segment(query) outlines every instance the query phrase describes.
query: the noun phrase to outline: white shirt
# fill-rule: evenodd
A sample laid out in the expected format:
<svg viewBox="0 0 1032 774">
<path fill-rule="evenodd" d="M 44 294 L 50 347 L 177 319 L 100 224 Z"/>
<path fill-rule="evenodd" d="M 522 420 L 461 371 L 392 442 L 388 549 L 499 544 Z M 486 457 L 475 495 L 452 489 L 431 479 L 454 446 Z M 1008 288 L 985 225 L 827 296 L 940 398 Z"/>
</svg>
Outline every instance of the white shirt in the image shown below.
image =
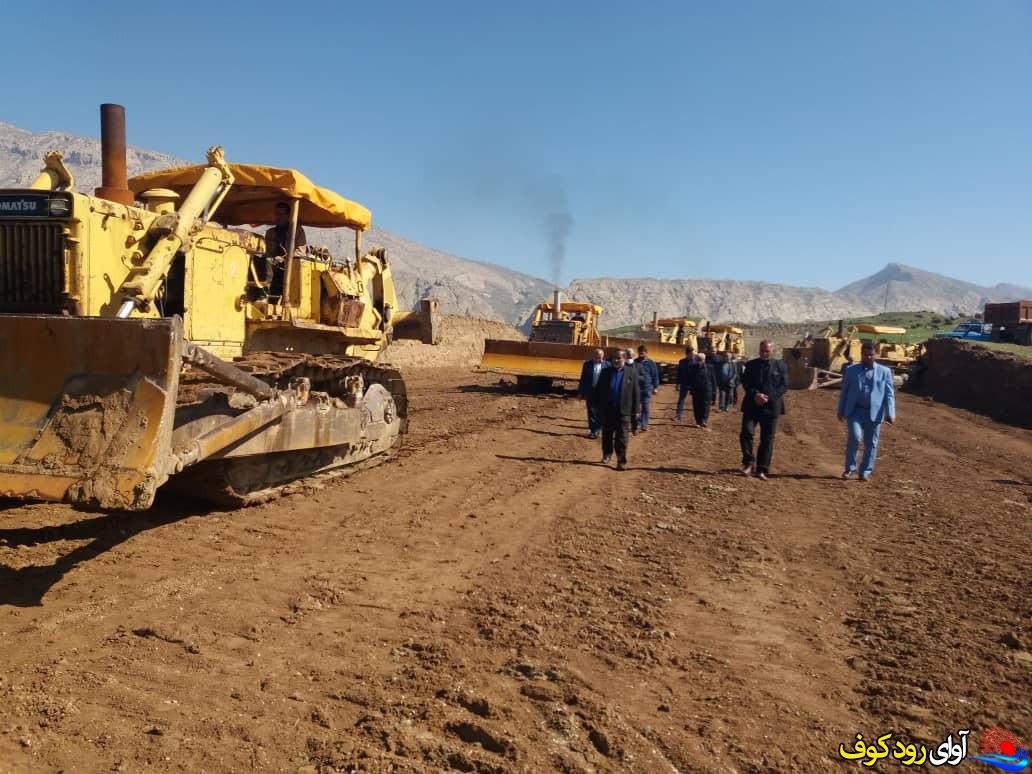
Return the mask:
<svg viewBox="0 0 1032 774">
<path fill-rule="evenodd" d="M 602 368 L 603 363 L 599 362 L 595 362 L 593 365 L 593 374 L 592 385 L 594 388 L 597 384 Z"/>
</svg>

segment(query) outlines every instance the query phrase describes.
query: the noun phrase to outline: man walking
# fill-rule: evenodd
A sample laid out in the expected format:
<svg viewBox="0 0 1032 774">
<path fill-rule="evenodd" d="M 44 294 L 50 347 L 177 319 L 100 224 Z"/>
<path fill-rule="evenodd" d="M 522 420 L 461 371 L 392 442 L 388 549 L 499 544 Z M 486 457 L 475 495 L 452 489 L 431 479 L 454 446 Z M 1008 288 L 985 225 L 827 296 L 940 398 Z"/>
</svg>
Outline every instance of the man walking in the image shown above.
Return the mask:
<svg viewBox="0 0 1032 774">
<path fill-rule="evenodd" d="M 636 372 L 633 366 L 625 364 L 624 352 L 618 351 L 612 358 L 613 367 L 602 371 L 595 389 L 595 399 L 601 416 L 602 430 L 603 463 L 608 465 L 615 450 L 617 458 L 617 469 L 623 471 L 626 467 L 628 446 L 632 420 L 638 413 L 640 406 L 640 391 Z"/>
<path fill-rule="evenodd" d="M 594 351 L 592 358 L 583 364 L 578 389 L 578 393 L 585 402 L 587 410 L 587 418 L 590 438 L 597 439 L 601 430 L 601 420 L 595 400 L 594 391 L 598 383 L 602 371 L 610 368 L 610 364 L 605 359 L 605 353 L 603 349 L 599 348 Z"/>
<path fill-rule="evenodd" d="M 718 411 L 727 413 L 729 404 L 731 404 L 732 391 L 736 389 L 737 367 L 731 361 L 731 353 L 725 350 L 722 354 L 722 361 L 717 372 L 717 385 L 719 393 Z"/>
<path fill-rule="evenodd" d="M 640 394 L 640 369 L 635 359 L 634 351 L 631 349 L 624 350 L 624 366 L 630 366 L 634 371 L 636 380 L 639 381 L 639 396 Z M 640 402 L 639 404 L 639 412 L 633 416 L 631 426 L 631 435 L 637 435 L 640 425 Z"/>
<path fill-rule="evenodd" d="M 745 363 L 743 359 L 739 359 L 736 353 L 732 352 L 731 359 L 733 366 L 734 364 L 736 374 L 734 388 L 732 394 L 732 405 L 737 406 L 739 398 L 738 393 L 744 377 L 744 373 Z"/>
<path fill-rule="evenodd" d="M 742 475 L 750 475 L 755 467 L 758 479 L 767 480 L 773 453 L 777 422 L 784 409 L 783 399 L 788 387 L 787 365 L 782 361 L 772 359 L 773 343 L 764 339 L 760 344 L 759 357 L 750 361 L 746 366 L 742 382 L 744 390 L 742 409 L 743 415 L 740 439 L 743 458 Z M 761 432 L 758 452 L 754 456 L 753 447 L 755 428 L 758 423 Z"/>
<path fill-rule="evenodd" d="M 694 350 L 690 345 L 685 348 L 685 357 L 678 362 L 676 383 L 678 390 L 678 398 L 676 406 L 675 421 L 680 422 L 682 417 L 685 400 L 689 392 L 689 380 L 690 370 L 694 361 Z"/>
<path fill-rule="evenodd" d="M 891 369 L 875 362 L 875 344 L 866 340 L 861 346 L 861 362 L 847 367 L 844 372 L 838 410 L 838 420 L 847 422 L 847 438 L 844 471 L 841 478 L 848 479 L 856 471 L 858 448 L 862 437 L 864 450 L 859 470 L 859 479 L 867 482 L 874 468 L 882 420 L 892 425 L 895 420 L 894 392 Z"/>
<path fill-rule="evenodd" d="M 707 429 L 710 410 L 716 391 L 716 382 L 713 369 L 708 363 L 705 354 L 699 353 L 695 358 L 695 363 L 690 367 L 688 377 L 689 389 L 692 395 L 693 411 L 696 424 L 699 428 Z"/>
<path fill-rule="evenodd" d="M 656 394 L 659 384 L 659 375 L 658 366 L 648 355 L 648 351 L 646 345 L 642 345 L 637 348 L 639 354 L 635 362 L 638 372 L 638 376 L 640 393 L 641 413 L 639 428 L 641 432 L 647 431 L 650 417 L 650 411 L 651 397 Z"/>
</svg>

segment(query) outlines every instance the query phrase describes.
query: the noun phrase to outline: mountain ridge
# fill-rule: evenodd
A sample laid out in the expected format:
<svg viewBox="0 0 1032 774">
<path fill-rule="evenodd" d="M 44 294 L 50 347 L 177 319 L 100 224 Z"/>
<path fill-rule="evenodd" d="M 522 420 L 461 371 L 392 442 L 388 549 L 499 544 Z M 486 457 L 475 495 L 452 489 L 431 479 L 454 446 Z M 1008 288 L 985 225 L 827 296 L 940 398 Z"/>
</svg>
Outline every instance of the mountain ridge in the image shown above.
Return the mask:
<svg viewBox="0 0 1032 774">
<path fill-rule="evenodd" d="M 883 311 L 927 310 L 951 316 L 979 312 L 985 302 L 1032 298 L 1032 289 L 1008 282 L 985 287 L 893 261 L 878 271 L 835 290 L 785 285 L 758 280 L 630 278 L 575 278 L 564 291 L 568 297 L 595 302 L 604 308 L 603 327 L 615 327 L 648 321 L 653 314 L 746 322 L 792 322 L 867 315 Z M 447 314 L 467 315 L 516 324 L 525 323 L 535 305 L 550 298 L 554 285 L 546 280 L 483 261 L 464 258 L 419 243 L 373 225 L 362 239 L 366 245 L 386 246 L 392 263 L 399 302 L 412 308 L 422 297 L 437 296 Z M 100 184 L 100 139 L 58 131 L 30 132 L 0 120 L 0 187 L 24 187 L 40 173 L 42 153 L 53 148 L 61 150 L 76 179 L 76 190 L 89 193 Z M 128 146 L 127 163 L 129 174 L 190 163 L 163 153 Z M 338 255 L 353 250 L 350 232 L 311 229 L 310 244 L 324 244 Z"/>
</svg>

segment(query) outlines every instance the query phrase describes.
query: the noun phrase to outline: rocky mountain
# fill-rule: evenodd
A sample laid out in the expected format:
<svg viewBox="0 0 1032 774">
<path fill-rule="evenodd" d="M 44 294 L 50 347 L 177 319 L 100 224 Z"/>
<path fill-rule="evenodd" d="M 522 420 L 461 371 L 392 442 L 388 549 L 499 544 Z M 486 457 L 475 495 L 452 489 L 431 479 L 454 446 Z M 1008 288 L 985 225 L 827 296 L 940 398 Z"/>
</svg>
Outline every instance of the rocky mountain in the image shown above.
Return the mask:
<svg viewBox="0 0 1032 774">
<path fill-rule="evenodd" d="M 101 184 L 101 160 L 99 139 L 54 131 L 38 133 L 30 132 L 0 121 L 0 187 L 16 187 L 28 185 L 37 177 L 42 166 L 41 158 L 47 150 L 61 149 L 66 164 L 75 178 L 75 189 L 84 192 L 91 192 Z M 127 151 L 127 167 L 130 176 L 149 170 L 179 165 L 186 162 L 162 153 L 129 147 Z"/>
<path fill-rule="evenodd" d="M 886 311 L 929 310 L 953 316 L 965 315 L 981 311 L 986 301 L 1002 301 L 1032 297 L 1032 289 L 1007 284 L 985 287 L 954 279 L 943 275 L 896 263 L 890 263 L 877 273 L 847 285 L 836 292 L 839 296 L 853 298 L 870 306 L 876 312 Z"/>
<path fill-rule="evenodd" d="M 930 310 L 950 315 L 967 314 L 980 310 L 985 301 L 1032 298 L 1032 289 L 1011 285 L 983 287 L 893 262 L 877 273 L 835 291 L 748 281 L 700 279 L 582 279 L 572 282 L 567 296 L 600 304 L 604 309 L 603 325 L 608 328 L 649 321 L 655 311 L 661 316 L 687 315 L 695 318 L 757 322 L 823 320 L 888 311 Z M 422 297 L 437 296 L 447 314 L 468 315 L 518 324 L 525 321 L 536 303 L 551 297 L 552 283 L 491 264 L 465 259 L 421 245 L 374 226 L 364 237 L 364 246 L 387 246 L 401 303 L 411 307 Z M 0 122 L 0 187 L 26 186 L 39 172 L 44 151 L 60 148 L 81 192 L 90 192 L 100 184 L 100 140 L 55 131 L 34 133 Z M 130 174 L 186 163 L 167 154 L 130 147 L 127 160 Z M 349 232 L 311 230 L 309 244 L 325 244 L 339 255 L 353 250 Z"/>
<path fill-rule="evenodd" d="M 610 328 L 650 321 L 655 311 L 661 317 L 685 316 L 714 321 L 732 320 L 741 322 L 798 321 L 864 315 L 870 313 L 871 307 L 862 300 L 846 297 L 819 288 L 805 288 L 752 281 L 694 279 L 663 280 L 650 279 L 575 279 L 569 290 L 575 298 L 590 299 L 603 307 L 603 327 Z"/>
</svg>

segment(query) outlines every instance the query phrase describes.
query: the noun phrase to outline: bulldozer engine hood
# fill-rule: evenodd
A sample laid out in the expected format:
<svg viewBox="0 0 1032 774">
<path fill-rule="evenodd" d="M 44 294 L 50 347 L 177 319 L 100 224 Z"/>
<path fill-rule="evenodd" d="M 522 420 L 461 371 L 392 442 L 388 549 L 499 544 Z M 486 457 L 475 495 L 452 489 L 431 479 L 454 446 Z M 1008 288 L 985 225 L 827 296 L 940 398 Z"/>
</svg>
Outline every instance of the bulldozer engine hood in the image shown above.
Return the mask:
<svg viewBox="0 0 1032 774">
<path fill-rule="evenodd" d="M 297 199 L 299 203 L 299 223 L 313 227 L 347 227 L 359 231 L 367 230 L 371 223 L 371 212 L 361 204 L 349 200 L 328 189 L 316 185 L 298 171 L 265 166 L 233 163 L 228 165 L 236 180 L 214 216 L 215 220 L 226 225 L 245 225 L 271 222 L 275 205 L 287 199 Z M 170 189 L 181 196 L 187 196 L 207 166 L 194 165 L 146 173 L 136 176 L 129 180 L 129 188 L 137 195 L 149 189 L 160 188 Z"/>
</svg>

